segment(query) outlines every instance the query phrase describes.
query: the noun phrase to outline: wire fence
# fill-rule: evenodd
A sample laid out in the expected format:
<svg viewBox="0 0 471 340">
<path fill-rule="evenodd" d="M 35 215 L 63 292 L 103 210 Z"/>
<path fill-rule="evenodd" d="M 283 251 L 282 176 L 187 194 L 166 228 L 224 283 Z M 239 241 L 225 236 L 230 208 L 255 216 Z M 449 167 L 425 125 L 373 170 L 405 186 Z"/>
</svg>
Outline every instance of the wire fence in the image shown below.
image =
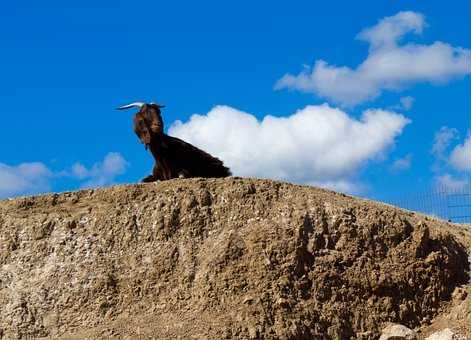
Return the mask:
<svg viewBox="0 0 471 340">
<path fill-rule="evenodd" d="M 447 220 L 456 223 L 471 223 L 471 189 L 466 189 L 437 188 L 427 192 L 417 193 L 406 195 L 397 199 L 388 200 L 387 203 L 410 210 L 420 212 Z"/>
</svg>

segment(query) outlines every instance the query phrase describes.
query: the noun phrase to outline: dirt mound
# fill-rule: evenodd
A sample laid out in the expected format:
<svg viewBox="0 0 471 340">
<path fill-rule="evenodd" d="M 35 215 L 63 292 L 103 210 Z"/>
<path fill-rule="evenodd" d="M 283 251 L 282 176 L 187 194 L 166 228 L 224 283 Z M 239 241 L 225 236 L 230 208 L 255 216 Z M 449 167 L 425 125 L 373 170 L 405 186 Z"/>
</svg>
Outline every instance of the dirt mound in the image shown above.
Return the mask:
<svg viewBox="0 0 471 340">
<path fill-rule="evenodd" d="M 70 339 L 94 338 L 219 339 L 227 338 L 294 339 L 377 339 L 384 322 L 397 322 L 414 328 L 438 315 L 458 285 L 468 282 L 468 256 L 466 248 L 471 240 L 470 230 L 381 204 L 314 188 L 270 181 L 230 178 L 217 180 L 177 180 L 151 184 L 126 186 L 0 201 L 0 334 L 7 339 L 42 337 Z"/>
</svg>

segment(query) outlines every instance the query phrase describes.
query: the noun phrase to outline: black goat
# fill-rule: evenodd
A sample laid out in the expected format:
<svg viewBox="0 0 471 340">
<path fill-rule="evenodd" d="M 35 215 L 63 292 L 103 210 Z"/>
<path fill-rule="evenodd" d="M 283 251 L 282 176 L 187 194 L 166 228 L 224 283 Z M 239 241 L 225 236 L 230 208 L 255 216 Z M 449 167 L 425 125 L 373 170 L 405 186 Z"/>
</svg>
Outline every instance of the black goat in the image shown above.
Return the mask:
<svg viewBox="0 0 471 340">
<path fill-rule="evenodd" d="M 153 103 L 146 104 L 146 103 L 137 102 L 117 108 L 121 110 L 136 107 L 140 109 L 134 118 L 134 130 L 146 149 L 149 149 L 155 159 L 155 163 L 152 174 L 142 180 L 144 182 L 151 182 L 159 180 L 167 180 L 175 178 L 206 177 L 204 178 L 219 177 L 226 177 L 232 175 L 228 167 L 224 166 L 223 162 L 200 149 L 180 139 L 168 135 L 164 133 L 164 126 L 160 110 L 163 106 Z"/>
</svg>

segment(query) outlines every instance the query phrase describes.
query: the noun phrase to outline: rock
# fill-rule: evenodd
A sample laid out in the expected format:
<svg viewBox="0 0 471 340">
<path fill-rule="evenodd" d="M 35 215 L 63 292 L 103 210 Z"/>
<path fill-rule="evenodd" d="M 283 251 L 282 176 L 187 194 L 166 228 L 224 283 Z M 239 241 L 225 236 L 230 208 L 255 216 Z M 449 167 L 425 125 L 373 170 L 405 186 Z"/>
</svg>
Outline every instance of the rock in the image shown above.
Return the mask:
<svg viewBox="0 0 471 340">
<path fill-rule="evenodd" d="M 379 340 L 417 340 L 417 336 L 416 332 L 412 330 L 405 326 L 398 324 L 392 324 L 383 329 L 381 336 Z"/>
<path fill-rule="evenodd" d="M 426 340 L 459 340 L 460 338 L 459 336 L 450 329 L 448 328 L 445 329 L 441 331 L 437 332 L 436 332 L 426 338 Z"/>
<path fill-rule="evenodd" d="M 356 333 L 356 339 L 359 340 L 367 340 L 374 339 L 375 337 L 375 333 L 371 331 L 365 331 L 367 332 L 362 332 Z"/>
<path fill-rule="evenodd" d="M 454 300 L 463 301 L 466 299 L 467 295 L 467 294 L 466 290 L 461 287 L 457 287 L 459 288 L 456 288 L 452 295 L 452 297 Z"/>
</svg>

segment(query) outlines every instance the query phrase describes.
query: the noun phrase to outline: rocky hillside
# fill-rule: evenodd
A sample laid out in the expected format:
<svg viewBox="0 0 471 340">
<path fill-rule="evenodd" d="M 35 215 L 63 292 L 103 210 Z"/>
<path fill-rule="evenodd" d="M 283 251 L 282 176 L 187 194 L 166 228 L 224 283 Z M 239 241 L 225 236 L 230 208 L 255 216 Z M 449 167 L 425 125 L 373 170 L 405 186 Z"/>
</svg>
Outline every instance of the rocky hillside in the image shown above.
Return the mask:
<svg viewBox="0 0 471 340">
<path fill-rule="evenodd" d="M 469 292 L 469 251 L 471 247 L 471 228 L 451 224 L 382 204 L 354 198 L 324 190 L 271 181 L 231 178 L 214 180 L 180 180 L 15 199 L 0 202 L 0 335 L 5 339 L 107 339 L 377 339 L 387 322 L 395 322 L 419 330 L 421 338 L 443 326 L 453 328 L 463 334 L 471 334 L 471 300 Z"/>
</svg>

